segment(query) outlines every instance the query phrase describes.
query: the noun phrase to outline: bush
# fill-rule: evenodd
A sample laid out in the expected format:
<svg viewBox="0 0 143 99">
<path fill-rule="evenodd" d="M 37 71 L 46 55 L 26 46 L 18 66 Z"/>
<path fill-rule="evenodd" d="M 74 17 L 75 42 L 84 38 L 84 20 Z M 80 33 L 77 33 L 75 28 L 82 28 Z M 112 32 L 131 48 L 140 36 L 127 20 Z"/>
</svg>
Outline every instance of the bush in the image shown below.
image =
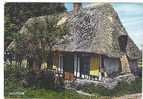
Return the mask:
<svg viewBox="0 0 143 99">
<path fill-rule="evenodd" d="M 25 76 L 26 75 L 28 70 L 26 68 L 19 66 L 15 63 L 13 61 L 13 64 L 4 64 L 4 77 L 5 81 L 6 79 L 11 80 L 15 80 L 13 79 L 18 80 L 22 80 Z"/>
<path fill-rule="evenodd" d="M 23 90 L 22 80 L 24 77 L 27 71 L 26 69 L 22 67 L 20 69 L 15 63 L 14 65 L 14 61 L 13 64 L 4 64 L 4 93 L 5 95 L 9 95 L 9 92 L 12 92 L 17 90 L 21 91 L 19 90 Z"/>
<path fill-rule="evenodd" d="M 27 83 L 28 81 L 29 86 L 36 88 L 41 88 L 50 89 L 61 88 L 61 85 L 62 87 L 64 83 L 62 82 L 64 81 L 63 78 L 59 77 L 57 80 L 57 82 L 55 82 L 56 77 L 53 71 L 47 70 L 43 70 L 45 71 L 31 71 L 27 74 L 26 79 Z"/>
<path fill-rule="evenodd" d="M 11 64 L 4 64 L 4 73 L 5 89 L 7 89 L 19 87 L 26 87 L 39 88 L 43 88 L 47 89 L 47 88 L 51 89 L 55 89 L 57 88 L 59 89 L 63 87 L 64 85 L 64 79 L 62 77 L 58 77 L 57 81 L 55 83 L 55 75 L 53 71 L 49 70 L 42 70 L 44 71 L 40 70 L 36 71 L 32 70 L 29 70 L 23 67 L 18 66 L 13 60 L 13 63 Z M 19 85 L 21 86 L 18 86 Z"/>
<path fill-rule="evenodd" d="M 20 92 L 27 91 L 27 89 L 35 90 L 36 88 L 37 90 L 46 89 L 44 90 L 51 89 L 56 91 L 60 91 L 63 90 L 64 85 L 63 81 L 64 82 L 63 78 L 61 77 L 57 79 L 57 83 L 55 83 L 55 76 L 54 72 L 49 70 L 42 71 L 38 70 L 40 71 L 27 70 L 26 68 L 20 67 L 18 67 L 13 61 L 13 64 L 4 64 L 4 92 L 5 96 L 9 96 L 9 93 L 12 92 Z"/>
</svg>

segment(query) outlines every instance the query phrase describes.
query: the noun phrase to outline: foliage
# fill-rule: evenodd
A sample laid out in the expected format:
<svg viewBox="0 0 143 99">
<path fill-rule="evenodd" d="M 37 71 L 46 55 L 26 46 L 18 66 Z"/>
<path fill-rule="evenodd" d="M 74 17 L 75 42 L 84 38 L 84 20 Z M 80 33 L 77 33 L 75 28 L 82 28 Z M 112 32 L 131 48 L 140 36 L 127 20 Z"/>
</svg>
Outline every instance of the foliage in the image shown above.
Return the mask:
<svg viewBox="0 0 143 99">
<path fill-rule="evenodd" d="M 24 90 L 26 88 L 44 89 L 51 89 L 62 90 L 64 85 L 63 86 L 63 81 L 65 81 L 61 78 L 58 78 L 56 83 L 55 81 L 55 75 L 53 71 L 46 70 L 42 71 L 38 70 L 40 71 L 36 71 L 30 70 L 32 71 L 27 70 L 27 68 L 24 68 L 22 64 L 22 67 L 20 67 L 13 61 L 12 63 L 14 64 L 5 64 L 4 75 L 5 73 L 4 77 L 5 75 L 4 79 L 5 95 L 8 95 L 9 92 L 18 91 L 16 90 L 20 91 Z"/>
<path fill-rule="evenodd" d="M 58 21 L 59 21 L 60 17 L 56 15 L 47 15 L 45 19 L 47 25 L 43 26 L 41 26 L 39 22 L 36 20 L 39 20 L 39 17 L 33 18 L 32 25 L 32 27 L 26 24 L 25 23 L 25 28 L 27 28 L 29 32 L 29 34 L 19 33 L 18 32 L 15 38 L 15 44 L 16 44 L 14 49 L 15 53 L 24 57 L 31 57 L 32 62 L 34 65 L 34 61 L 36 65 L 40 66 L 42 63 L 47 62 L 48 56 L 50 56 L 51 52 L 51 48 L 52 49 L 54 45 L 58 44 L 61 39 L 64 39 L 64 34 L 65 36 L 68 30 L 68 25 L 66 23 L 62 25 L 57 25 Z M 48 58 L 51 59 L 51 58 L 52 57 Z"/>
<path fill-rule="evenodd" d="M 87 99 L 87 96 L 84 96 L 80 95 L 77 93 L 73 91 L 69 90 L 62 89 L 58 90 L 57 88 L 55 89 L 54 87 L 54 89 L 49 87 L 49 86 L 53 87 L 55 86 L 48 83 L 50 83 L 54 84 L 52 78 L 53 80 L 52 72 L 47 72 L 49 73 L 44 76 L 42 76 L 44 75 L 40 76 L 44 78 L 41 78 L 36 81 L 31 83 L 33 85 L 39 86 L 40 85 L 44 85 L 40 87 L 31 87 L 33 86 L 24 87 L 23 84 L 22 79 L 18 79 L 22 77 L 17 77 L 17 71 L 19 71 L 19 72 L 18 76 L 20 73 L 20 75 L 24 73 L 22 72 L 26 73 L 24 75 L 29 78 L 31 74 L 30 75 L 30 71 L 27 75 L 27 71 L 24 68 L 18 69 L 16 64 L 14 61 L 13 64 L 5 64 L 5 79 L 4 77 L 5 81 L 4 84 L 5 89 L 4 91 L 5 97 L 6 99 L 9 98 L 38 98 L 55 99 Z M 10 93 L 14 92 L 12 93 L 16 92 L 14 93 L 18 92 L 21 93 L 21 92 L 25 94 L 23 95 L 18 95 L 20 94 L 14 95 L 10 95 Z M 47 78 L 49 79 L 45 79 L 45 77 Z M 33 79 L 28 79 L 31 80 Z M 62 78 L 61 80 L 63 80 Z"/>
<path fill-rule="evenodd" d="M 5 6 L 5 15 L 4 19 L 5 31 L 4 30 L 5 34 L 5 48 L 9 45 L 11 41 L 13 41 L 14 38 L 17 33 L 27 20 L 28 19 L 32 17 L 42 16 L 51 14 L 55 13 L 59 13 L 64 11 L 65 9 L 64 5 L 61 3 L 6 3 Z"/>
<path fill-rule="evenodd" d="M 50 89 L 54 89 L 58 90 L 63 89 L 63 85 L 64 87 L 63 83 L 64 79 L 63 81 L 62 77 L 57 78 L 57 81 L 56 79 L 55 81 L 56 77 L 53 71 L 47 70 L 43 70 L 45 71 L 41 71 L 35 72 L 36 71 L 31 71 L 27 73 L 25 81 L 27 82 L 29 86 L 27 87 L 36 88 Z M 56 89 L 57 88 L 59 89 Z"/>
<path fill-rule="evenodd" d="M 58 88 L 55 89 L 47 87 L 49 86 L 49 84 L 49 82 L 53 82 L 52 83 L 54 82 L 49 78 L 51 74 L 52 75 L 54 74 L 50 73 L 50 75 L 41 76 L 42 78 L 43 76 L 43 80 L 41 77 L 38 82 L 32 82 L 33 85 L 37 85 L 36 84 L 39 86 L 40 85 L 44 85 L 41 88 L 29 86 L 28 87 L 24 87 L 23 84 L 22 79 L 17 79 L 17 74 L 16 72 L 20 70 L 19 74 L 23 74 L 22 72 L 26 73 L 25 75 L 26 77 L 30 77 L 29 73 L 28 74 L 29 76 L 27 76 L 27 72 L 24 68 L 22 69 L 23 68 L 19 69 L 15 67 L 17 67 L 15 63 L 14 61 L 13 64 L 5 64 L 5 80 L 4 85 L 5 83 L 4 88 L 5 86 L 4 91 L 5 97 L 6 99 L 9 98 L 38 98 L 55 99 L 87 99 L 91 97 L 87 96 L 80 95 L 77 93 L 75 91 L 62 89 L 58 90 Z M 12 93 L 17 92 L 24 93 L 24 95 L 10 95 L 10 93 L 14 92 Z M 44 77 L 46 76 L 48 79 L 47 80 L 48 82 L 44 81 L 46 80 Z M 55 87 L 52 85 L 50 85 L 51 87 Z M 52 81 L 49 81 L 50 79 Z M 51 76 L 51 78 L 52 77 L 54 76 Z M 31 78 L 30 80 L 32 80 Z M 63 80 L 62 78 L 61 80 Z M 93 99 L 95 99 L 94 97 Z"/>
<path fill-rule="evenodd" d="M 5 93 L 6 96 L 9 96 L 9 92 L 22 91 L 26 91 L 30 89 L 32 93 L 33 88 L 42 88 L 46 89 L 50 88 L 51 90 L 54 86 L 53 82 L 55 78 L 52 72 L 46 71 L 47 74 L 43 75 L 45 73 L 42 73 L 34 75 L 36 72 L 32 74 L 32 73 L 29 68 L 26 68 L 17 64 L 17 57 L 22 57 L 22 60 L 25 59 L 28 61 L 28 66 L 31 66 L 31 63 L 35 65 L 34 62 L 35 62 L 37 66 L 41 66 L 41 65 L 43 61 L 47 61 L 47 55 L 48 53 L 55 44 L 65 35 L 66 31 L 66 25 L 57 26 L 57 22 L 59 21 L 59 17 L 52 13 L 54 13 L 58 14 L 64 10 L 64 8 L 63 4 L 49 3 L 42 4 L 28 3 L 9 3 L 5 4 L 5 47 L 7 47 L 11 41 L 14 41 L 15 46 L 11 51 L 13 52 L 16 57 L 12 62 L 13 63 L 7 64 L 9 63 L 5 62 L 5 72 L 4 70 L 5 75 L 4 79 L 5 79 L 4 85 Z M 37 31 L 30 30 L 32 29 L 25 25 L 25 26 L 29 31 L 31 33 L 30 36 L 29 36 L 25 34 L 20 34 L 19 32 L 20 28 L 24 25 L 25 21 L 31 17 L 34 19 L 33 27 L 37 27 L 38 28 L 33 29 Z M 45 32 L 43 28 L 44 27 L 40 27 L 37 22 L 38 18 L 35 17 L 40 16 L 47 15 L 46 22 L 47 26 Z M 32 81 L 30 83 L 29 89 L 25 86 L 23 86 L 23 84 L 27 85 L 26 80 Z M 62 85 L 64 80 L 60 78 L 59 81 Z M 29 62 L 29 56 L 32 61 L 32 62 Z M 36 78 L 36 80 L 33 80 L 32 77 Z M 29 93 L 30 92 L 26 93 L 29 94 Z M 51 15 L 48 14 L 53 14 Z M 37 92 L 38 94 L 38 89 Z"/>
<path fill-rule="evenodd" d="M 14 64 L 6 64 L 8 63 L 4 64 L 4 91 L 6 96 L 9 92 L 10 92 L 18 90 L 23 90 L 22 80 L 26 74 L 27 73 L 27 69 L 23 67 L 19 68 L 19 66 L 17 66 L 17 64 L 13 61 L 12 63 Z"/>
</svg>

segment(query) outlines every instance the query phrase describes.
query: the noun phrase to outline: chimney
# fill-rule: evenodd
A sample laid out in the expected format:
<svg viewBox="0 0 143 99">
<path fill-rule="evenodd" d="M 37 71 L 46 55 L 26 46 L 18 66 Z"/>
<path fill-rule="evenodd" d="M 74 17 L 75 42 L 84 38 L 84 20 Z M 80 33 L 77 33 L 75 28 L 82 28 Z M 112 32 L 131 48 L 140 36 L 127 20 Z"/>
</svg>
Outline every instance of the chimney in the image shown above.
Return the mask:
<svg viewBox="0 0 143 99">
<path fill-rule="evenodd" d="M 76 15 L 80 9 L 81 5 L 81 3 L 73 3 L 73 15 Z"/>
<path fill-rule="evenodd" d="M 68 12 L 66 11 L 64 11 L 64 17 L 68 17 Z"/>
</svg>

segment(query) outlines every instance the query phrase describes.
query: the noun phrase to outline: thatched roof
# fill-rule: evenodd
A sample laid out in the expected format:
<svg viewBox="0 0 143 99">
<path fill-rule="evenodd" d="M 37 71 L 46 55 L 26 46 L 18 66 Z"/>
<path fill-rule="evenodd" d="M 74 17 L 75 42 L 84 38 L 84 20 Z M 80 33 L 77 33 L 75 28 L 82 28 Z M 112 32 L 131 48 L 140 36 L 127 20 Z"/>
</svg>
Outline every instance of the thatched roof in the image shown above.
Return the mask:
<svg viewBox="0 0 143 99">
<path fill-rule="evenodd" d="M 118 39 L 120 36 L 124 35 L 128 36 L 127 47 L 127 53 L 129 57 L 129 58 L 134 59 L 138 58 L 140 55 L 139 50 L 137 47 L 128 35 L 119 18 L 116 12 L 110 4 L 100 4 L 102 5 L 98 5 L 90 7 L 90 6 L 81 10 L 76 16 L 69 16 L 68 21 L 71 27 L 70 28 L 70 36 L 67 36 L 68 39 L 69 37 L 69 42 L 64 42 L 64 43 L 57 46 L 57 49 L 66 51 L 79 52 L 90 52 L 94 53 L 103 54 L 112 57 L 120 57 L 122 53 L 120 50 Z"/>
<path fill-rule="evenodd" d="M 116 12 L 110 4 L 102 4 L 98 5 L 90 7 L 91 6 L 81 9 L 79 12 L 76 16 L 72 15 L 69 15 L 66 21 L 66 22 L 68 22 L 70 29 L 69 34 L 64 37 L 67 39 L 60 42 L 59 40 L 59 44 L 55 45 L 53 49 L 57 49 L 61 51 L 80 52 L 85 52 L 101 54 L 106 55 L 110 57 L 120 57 L 122 53 L 120 50 L 118 39 L 121 35 L 124 35 L 128 37 L 127 46 L 127 55 L 132 59 L 136 59 L 140 57 L 140 55 L 139 50 L 135 44 L 128 35 L 119 18 Z M 45 19 L 46 16 L 41 16 L 43 17 L 38 17 L 37 22 L 39 25 L 44 27 L 46 26 Z M 32 22 L 35 21 L 34 18 L 30 18 L 25 24 L 28 24 L 28 26 L 36 30 L 38 29 L 32 26 Z M 24 33 L 29 34 L 28 30 L 24 25 L 21 30 L 20 33 Z M 63 14 L 59 15 L 62 16 L 62 15 Z M 66 20 L 62 19 L 63 20 L 65 21 Z"/>
</svg>

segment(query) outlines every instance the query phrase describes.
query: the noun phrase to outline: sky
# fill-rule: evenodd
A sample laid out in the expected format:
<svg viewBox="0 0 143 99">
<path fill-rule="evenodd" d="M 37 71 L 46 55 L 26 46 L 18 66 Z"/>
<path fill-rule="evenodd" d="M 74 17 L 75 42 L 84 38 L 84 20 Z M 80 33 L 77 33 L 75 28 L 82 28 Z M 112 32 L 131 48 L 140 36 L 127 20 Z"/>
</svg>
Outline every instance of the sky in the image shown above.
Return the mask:
<svg viewBox="0 0 143 99">
<path fill-rule="evenodd" d="M 119 17 L 122 23 L 129 35 L 138 47 L 141 49 L 141 46 L 143 46 L 143 2 L 142 4 L 140 3 L 112 3 L 113 8 L 115 9 L 118 14 Z M 67 8 L 67 11 L 71 11 L 72 9 L 72 3 L 65 3 L 65 7 Z"/>
</svg>

